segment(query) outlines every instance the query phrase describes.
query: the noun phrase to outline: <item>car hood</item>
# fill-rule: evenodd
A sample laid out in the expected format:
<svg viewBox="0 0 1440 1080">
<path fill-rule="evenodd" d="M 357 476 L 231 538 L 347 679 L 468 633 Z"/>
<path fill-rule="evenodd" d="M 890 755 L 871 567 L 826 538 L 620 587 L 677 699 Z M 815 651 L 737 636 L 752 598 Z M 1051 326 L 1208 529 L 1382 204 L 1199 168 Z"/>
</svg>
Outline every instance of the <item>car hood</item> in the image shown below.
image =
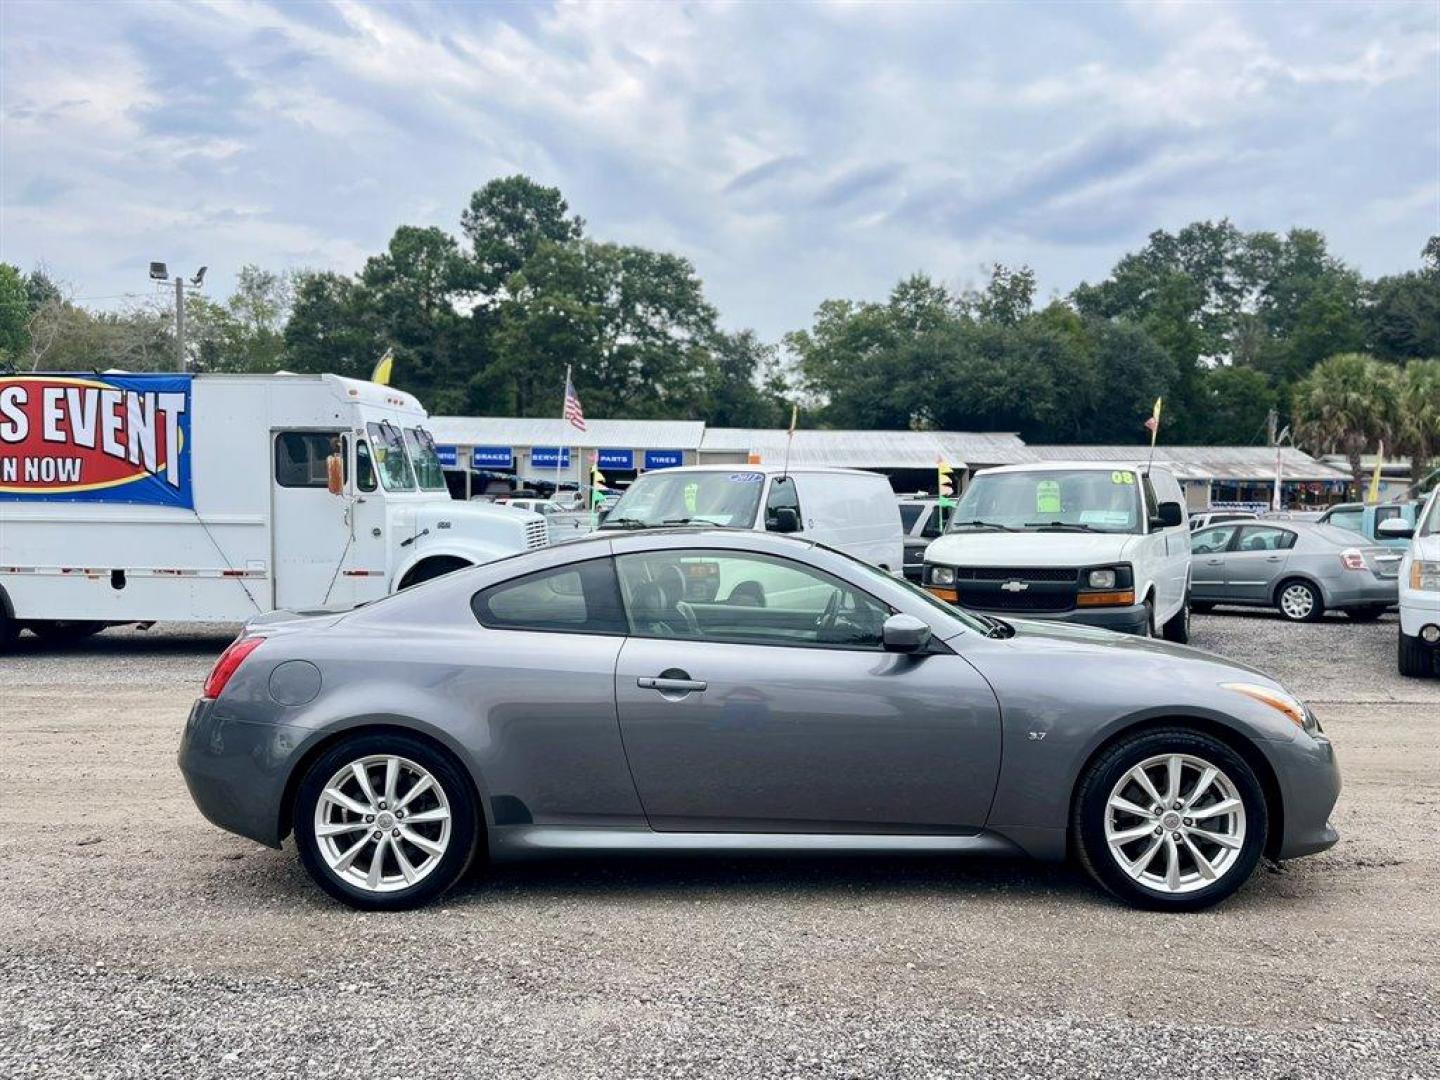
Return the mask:
<svg viewBox="0 0 1440 1080">
<path fill-rule="evenodd" d="M 947 534 L 933 541 L 926 550 L 925 561 L 955 566 L 1087 566 L 1104 564 L 1121 560 L 1134 535 L 1069 532 L 1042 532 L 966 531 Z"/>
<path fill-rule="evenodd" d="M 1005 618 L 1015 630 L 1015 636 L 1008 640 L 1019 643 L 1020 647 L 1048 651 L 1052 648 L 1071 653 L 1076 651 L 1089 652 L 1112 663 L 1127 657 L 1138 663 L 1151 663 L 1160 658 L 1183 664 L 1221 665 L 1262 679 L 1267 683 L 1279 685 L 1261 670 L 1238 661 L 1188 646 L 1176 644 L 1157 638 L 1147 638 L 1074 623 L 1045 620 Z"/>
</svg>

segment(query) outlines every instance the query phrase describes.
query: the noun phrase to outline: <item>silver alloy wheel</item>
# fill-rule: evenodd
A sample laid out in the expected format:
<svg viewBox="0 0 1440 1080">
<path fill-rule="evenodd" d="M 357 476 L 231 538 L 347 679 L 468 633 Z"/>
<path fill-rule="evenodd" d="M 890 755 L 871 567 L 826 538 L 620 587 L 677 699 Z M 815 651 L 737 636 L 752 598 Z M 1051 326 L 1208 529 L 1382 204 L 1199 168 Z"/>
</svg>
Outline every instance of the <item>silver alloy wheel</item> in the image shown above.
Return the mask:
<svg viewBox="0 0 1440 1080">
<path fill-rule="evenodd" d="M 1166 894 L 1185 894 L 1211 886 L 1234 867 L 1247 835 L 1244 804 L 1235 783 L 1216 765 L 1190 754 L 1165 754 L 1148 758 L 1128 770 L 1113 787 L 1106 808 L 1105 835 L 1111 854 L 1123 872 L 1142 886 Z"/>
<path fill-rule="evenodd" d="M 319 852 L 332 873 L 351 886 L 377 893 L 392 892 L 411 887 L 435 870 L 448 848 L 451 834 L 451 806 L 439 781 L 422 766 L 406 758 L 390 755 L 371 755 L 345 765 L 330 778 L 317 801 L 314 816 L 314 833 Z"/>
<path fill-rule="evenodd" d="M 1280 598 L 1280 606 L 1283 614 L 1292 619 L 1301 620 L 1306 618 L 1313 612 L 1315 604 L 1314 594 L 1309 587 L 1297 582 L 1286 587 L 1283 591 Z"/>
</svg>

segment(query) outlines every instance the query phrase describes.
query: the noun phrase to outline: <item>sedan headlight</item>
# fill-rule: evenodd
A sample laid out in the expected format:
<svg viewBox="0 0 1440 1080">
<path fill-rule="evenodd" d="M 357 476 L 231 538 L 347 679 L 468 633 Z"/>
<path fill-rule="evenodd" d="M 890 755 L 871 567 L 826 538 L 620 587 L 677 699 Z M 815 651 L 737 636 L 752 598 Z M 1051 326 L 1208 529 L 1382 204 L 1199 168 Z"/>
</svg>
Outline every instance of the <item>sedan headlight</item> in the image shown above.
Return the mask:
<svg viewBox="0 0 1440 1080">
<path fill-rule="evenodd" d="M 932 565 L 930 569 L 930 582 L 936 585 L 949 587 L 955 584 L 955 571 L 954 567 L 936 566 Z"/>
<path fill-rule="evenodd" d="M 1116 586 L 1117 580 L 1116 570 L 1112 568 L 1089 570 L 1087 577 L 1087 584 L 1089 588 L 1098 589 L 1112 589 Z"/>
<path fill-rule="evenodd" d="M 1243 694 L 1272 708 L 1281 713 L 1300 728 L 1312 733 L 1319 730 L 1318 722 L 1310 711 L 1297 698 L 1283 690 L 1254 684 L 1242 683 L 1224 683 L 1222 688 Z"/>
<path fill-rule="evenodd" d="M 1416 590 L 1425 591 L 1440 591 L 1440 561 L 1416 559 L 1411 562 L 1409 587 Z"/>
</svg>

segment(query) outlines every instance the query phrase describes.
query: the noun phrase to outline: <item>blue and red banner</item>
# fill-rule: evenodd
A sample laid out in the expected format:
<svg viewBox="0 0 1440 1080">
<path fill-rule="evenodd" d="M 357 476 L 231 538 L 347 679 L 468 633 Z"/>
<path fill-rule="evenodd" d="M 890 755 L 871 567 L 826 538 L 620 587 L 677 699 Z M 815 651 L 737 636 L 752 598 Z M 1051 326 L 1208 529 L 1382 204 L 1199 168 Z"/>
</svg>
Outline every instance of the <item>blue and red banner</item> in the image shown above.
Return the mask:
<svg viewBox="0 0 1440 1080">
<path fill-rule="evenodd" d="M 191 377 L 186 375 L 36 375 L 0 376 L 0 500 L 137 503 L 194 509 L 191 464 Z"/>
</svg>

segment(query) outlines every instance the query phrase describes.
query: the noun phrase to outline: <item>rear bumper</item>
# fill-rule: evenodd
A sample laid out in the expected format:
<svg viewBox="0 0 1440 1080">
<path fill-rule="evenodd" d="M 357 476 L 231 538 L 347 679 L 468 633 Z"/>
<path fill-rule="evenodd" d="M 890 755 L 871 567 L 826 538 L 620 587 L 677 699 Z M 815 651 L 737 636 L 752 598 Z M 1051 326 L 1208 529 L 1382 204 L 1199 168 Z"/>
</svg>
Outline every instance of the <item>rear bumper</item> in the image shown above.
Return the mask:
<svg viewBox="0 0 1440 1080">
<path fill-rule="evenodd" d="M 212 824 L 271 847 L 281 846 L 284 791 L 291 767 L 306 730 L 282 725 L 259 724 L 227 717 L 214 700 L 200 699 L 194 704 L 187 720 L 178 755 L 178 765 L 197 808 Z"/>
<path fill-rule="evenodd" d="M 1355 573 L 1353 580 L 1347 578 L 1326 583 L 1326 605 L 1336 608 L 1383 605 L 1390 606 L 1398 602 L 1398 579 L 1381 579 L 1368 574 Z"/>
</svg>

